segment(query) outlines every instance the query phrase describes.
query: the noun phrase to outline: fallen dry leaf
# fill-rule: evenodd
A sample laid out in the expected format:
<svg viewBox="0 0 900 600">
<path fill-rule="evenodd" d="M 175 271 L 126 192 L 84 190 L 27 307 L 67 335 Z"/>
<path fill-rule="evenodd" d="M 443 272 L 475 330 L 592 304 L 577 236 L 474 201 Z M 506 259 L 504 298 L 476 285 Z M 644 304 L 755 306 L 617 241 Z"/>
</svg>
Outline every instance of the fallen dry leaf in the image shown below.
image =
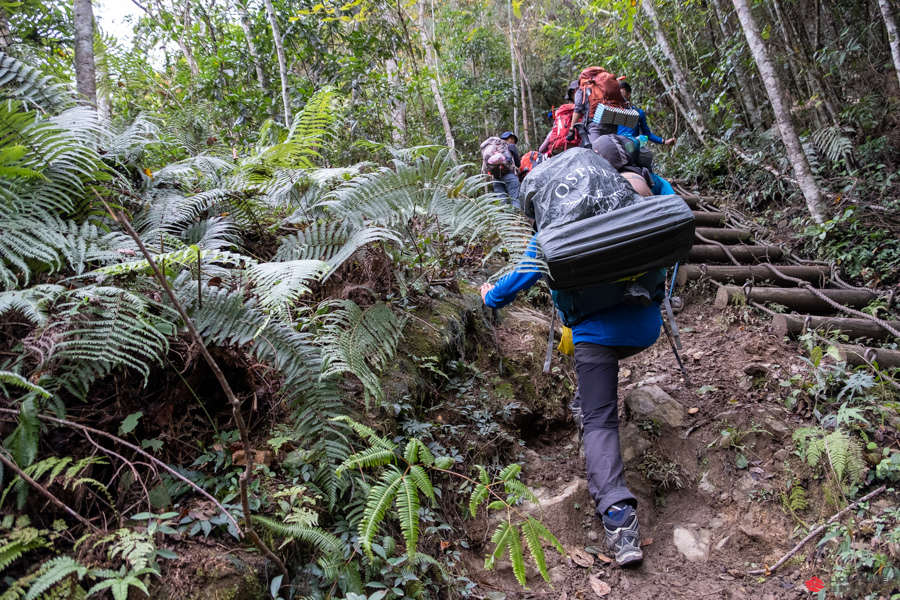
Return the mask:
<svg viewBox="0 0 900 600">
<path fill-rule="evenodd" d="M 572 548 L 569 552 L 570 556 L 575 563 L 580 566 L 586 568 L 593 566 L 594 562 L 594 558 L 589 554 L 578 548 Z"/>
<path fill-rule="evenodd" d="M 654 539 L 650 538 L 642 538 L 640 542 L 641 547 L 652 545 Z"/>
<path fill-rule="evenodd" d="M 568 597 L 567 592 L 563 591 L 559 597 L 558 600 L 567 600 Z"/>
<path fill-rule="evenodd" d="M 592 574 L 589 578 L 589 582 L 592 589 L 598 597 L 604 597 L 611 593 L 611 588 L 609 584 L 601 580 Z"/>
<path fill-rule="evenodd" d="M 596 555 L 599 560 L 605 563 L 609 564 L 613 562 L 613 559 L 606 556 L 602 554 L 599 553 Z"/>
<path fill-rule="evenodd" d="M 690 407 L 688 411 L 689 414 L 695 414 L 700 411 L 698 407 Z"/>
</svg>

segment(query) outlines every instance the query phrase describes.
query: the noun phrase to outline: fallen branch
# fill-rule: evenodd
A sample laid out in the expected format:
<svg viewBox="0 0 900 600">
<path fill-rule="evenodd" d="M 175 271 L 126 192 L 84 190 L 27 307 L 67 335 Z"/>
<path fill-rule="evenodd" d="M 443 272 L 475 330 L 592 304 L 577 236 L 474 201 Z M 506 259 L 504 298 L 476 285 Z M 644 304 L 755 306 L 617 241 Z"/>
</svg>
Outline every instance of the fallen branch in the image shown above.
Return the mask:
<svg viewBox="0 0 900 600">
<path fill-rule="evenodd" d="M 65 511 L 78 521 L 89 528 L 95 533 L 102 534 L 102 531 L 60 500 L 44 487 L 28 475 L 13 462 L 8 459 L 0 451 L 0 462 L 12 471 L 16 473 L 19 477 L 46 497 L 52 503 Z"/>
<path fill-rule="evenodd" d="M 805 537 L 791 550 L 772 566 L 765 569 L 746 572 L 748 576 L 770 575 L 792 557 L 805 545 L 827 527 L 849 511 L 854 509 L 861 503 L 867 501 L 876 496 L 882 494 L 886 489 L 886 485 L 879 488 L 847 506 L 832 517 L 822 525 L 814 529 Z"/>
<path fill-rule="evenodd" d="M 121 438 L 107 432 L 62 419 L 40 413 L 36 415 L 39 419 L 80 430 L 84 433 L 90 432 L 110 439 L 140 454 L 146 458 L 154 465 L 164 470 L 177 479 L 183 482 L 216 505 L 234 525 L 237 529 L 239 536 L 243 536 L 240 526 L 231 514 L 211 495 L 205 490 L 179 473 L 167 464 L 154 457 L 139 447 Z M 0 413 L 4 413 L 19 416 L 19 411 L 0 407 Z"/>
<path fill-rule="evenodd" d="M 125 230 L 138 246 L 174 306 L 184 322 L 189 332 L 222 388 L 232 407 L 233 417 L 239 431 L 246 459 L 246 467 L 239 477 L 239 488 L 247 534 L 255 546 L 276 565 L 283 576 L 283 580 L 286 584 L 291 580 L 290 575 L 283 561 L 271 551 L 254 530 L 249 500 L 248 483 L 252 476 L 254 464 L 254 454 L 247 427 L 242 415 L 240 402 L 235 395 L 226 377 L 210 353 L 205 343 L 165 276 L 161 271 L 150 253 L 123 213 L 114 214 L 104 200 L 104 205 L 120 226 Z"/>
</svg>

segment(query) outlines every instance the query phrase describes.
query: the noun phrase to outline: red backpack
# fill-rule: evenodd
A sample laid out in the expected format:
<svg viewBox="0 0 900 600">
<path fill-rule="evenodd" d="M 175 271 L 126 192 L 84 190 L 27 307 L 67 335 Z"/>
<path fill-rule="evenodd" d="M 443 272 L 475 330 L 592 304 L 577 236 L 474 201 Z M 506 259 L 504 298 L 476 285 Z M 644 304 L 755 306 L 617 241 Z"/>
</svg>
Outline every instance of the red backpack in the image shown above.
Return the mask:
<svg viewBox="0 0 900 600">
<path fill-rule="evenodd" d="M 585 93 L 589 101 L 589 110 L 587 118 L 593 118 L 597 105 L 602 103 L 607 106 L 626 109 L 628 105 L 621 92 L 619 82 L 615 76 L 601 67 L 590 67 L 581 72 L 579 79 L 579 85 L 584 97 Z"/>
<path fill-rule="evenodd" d="M 563 152 L 567 149 L 580 146 L 580 137 L 576 131 L 574 140 L 570 141 L 566 139 L 571 124 L 575 106 L 574 104 L 566 104 L 559 107 L 556 111 L 555 118 L 549 140 L 549 144 L 547 152 L 551 156 Z"/>
</svg>

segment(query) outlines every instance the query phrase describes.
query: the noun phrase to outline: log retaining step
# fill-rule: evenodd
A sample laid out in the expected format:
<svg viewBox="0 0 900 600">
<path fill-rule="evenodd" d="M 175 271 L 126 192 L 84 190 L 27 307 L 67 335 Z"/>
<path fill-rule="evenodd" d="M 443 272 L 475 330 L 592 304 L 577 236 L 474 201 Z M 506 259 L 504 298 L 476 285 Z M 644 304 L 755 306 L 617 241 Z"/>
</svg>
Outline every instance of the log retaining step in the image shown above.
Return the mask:
<svg viewBox="0 0 900 600">
<path fill-rule="evenodd" d="M 752 245 L 735 245 L 728 248 L 737 261 L 748 263 L 754 263 L 762 261 L 780 261 L 783 255 L 782 249 L 776 246 Z M 688 255 L 687 260 L 693 263 L 731 263 L 730 259 L 722 248 L 712 245 L 694 245 Z"/>
<path fill-rule="evenodd" d="M 861 346 L 856 346 L 840 344 L 835 344 L 836 347 L 842 360 L 853 366 L 868 365 L 870 362 L 877 363 L 879 368 L 900 368 L 900 350 L 891 350 L 880 348 L 869 348 Z"/>
<path fill-rule="evenodd" d="M 727 245 L 742 244 L 752 241 L 752 232 L 747 230 L 701 227 L 696 227 L 696 233 L 707 239 Z M 703 243 L 697 238 L 698 243 Z"/>
<path fill-rule="evenodd" d="M 892 337 L 891 333 L 876 323 L 867 319 L 795 315 L 778 314 L 773 317 L 772 324 L 772 332 L 779 336 L 789 335 L 794 336 L 802 334 L 805 324 L 809 329 L 837 331 L 852 338 L 870 338 L 874 340 L 882 340 Z M 890 326 L 900 331 L 900 321 L 888 321 Z"/>
<path fill-rule="evenodd" d="M 711 212 L 694 210 L 693 212 L 695 219 L 695 226 L 700 227 L 722 227 L 727 219 L 727 214 L 720 212 Z"/>
<path fill-rule="evenodd" d="M 784 306 L 789 310 L 811 313 L 834 313 L 836 309 L 809 290 L 795 288 L 753 287 L 750 291 L 750 297 L 746 300 L 751 300 L 761 303 L 774 303 Z M 827 297 L 834 301 L 852 308 L 863 308 L 878 297 L 875 293 L 867 291 L 845 290 L 828 290 L 817 290 Z M 744 289 L 740 286 L 734 286 L 726 285 L 719 288 L 716 296 L 715 307 L 719 309 L 723 309 L 733 302 L 736 297 L 744 297 Z"/>
<path fill-rule="evenodd" d="M 776 275 L 765 265 L 755 266 L 706 266 L 706 275 L 715 281 L 742 284 L 751 279 L 758 282 L 768 280 L 780 284 L 791 286 L 795 284 Z M 797 278 L 811 283 L 820 287 L 824 285 L 830 273 L 830 268 L 822 266 L 775 266 L 778 270 L 787 276 Z M 679 267 L 675 284 L 680 287 L 690 280 L 700 279 L 703 273 L 700 265 L 684 265 Z"/>
</svg>

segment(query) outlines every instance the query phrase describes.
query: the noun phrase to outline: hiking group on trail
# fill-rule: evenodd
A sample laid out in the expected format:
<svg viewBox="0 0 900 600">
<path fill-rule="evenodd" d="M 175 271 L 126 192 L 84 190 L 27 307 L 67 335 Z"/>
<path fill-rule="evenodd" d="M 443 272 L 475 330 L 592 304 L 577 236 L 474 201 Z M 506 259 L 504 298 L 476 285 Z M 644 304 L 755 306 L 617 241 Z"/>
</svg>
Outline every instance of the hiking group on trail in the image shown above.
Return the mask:
<svg viewBox="0 0 900 600">
<path fill-rule="evenodd" d="M 574 355 L 578 386 L 571 408 L 583 442 L 589 491 L 604 527 L 606 542 L 620 567 L 642 562 L 636 498 L 627 488 L 619 441 L 617 405 L 618 361 L 647 349 L 657 341 L 663 323 L 661 308 L 666 301 L 666 269 L 685 257 L 694 240 L 694 215 L 684 201 L 675 195 L 671 185 L 653 172 L 653 157 L 646 143 L 673 145 L 676 138 L 664 140 L 650 132 L 644 112 L 630 103 L 631 86 L 600 67 L 590 67 L 568 86 L 568 103 L 556 109 L 551 129 L 537 152 L 527 152 L 525 161 L 518 158 L 515 135 L 510 131 L 482 142 L 483 171 L 493 178 L 494 190 L 533 221 L 536 232 L 516 270 L 480 288 L 485 305 L 500 309 L 543 278 L 549 286 L 555 307 L 545 370 L 549 369 L 555 318 L 561 318 Z"/>
</svg>

